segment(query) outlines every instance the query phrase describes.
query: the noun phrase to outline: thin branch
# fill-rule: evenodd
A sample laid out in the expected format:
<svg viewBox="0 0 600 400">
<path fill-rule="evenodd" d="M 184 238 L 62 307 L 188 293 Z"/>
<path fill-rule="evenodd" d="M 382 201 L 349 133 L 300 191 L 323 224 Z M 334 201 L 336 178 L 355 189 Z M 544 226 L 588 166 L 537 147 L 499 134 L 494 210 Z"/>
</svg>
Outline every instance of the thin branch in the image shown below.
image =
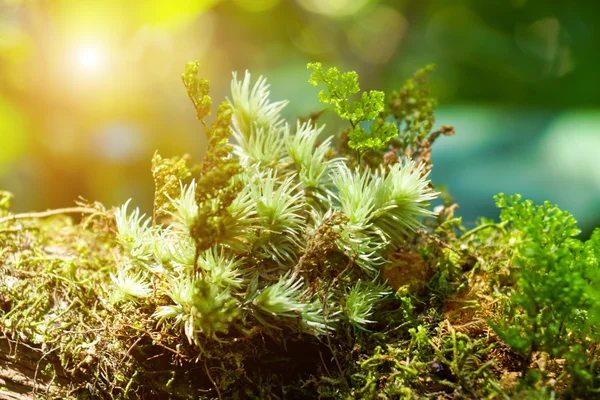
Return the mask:
<svg viewBox="0 0 600 400">
<path fill-rule="evenodd" d="M 40 229 L 37 227 L 25 227 L 21 228 L 14 228 L 0 229 L 0 234 L 4 234 L 19 233 L 26 231 L 37 231 Z"/>
<path fill-rule="evenodd" d="M 222 397 L 219 387 L 212 377 L 209 370 L 207 363 L 207 361 L 205 358 L 204 362 L 205 370 L 210 381 L 213 385 L 215 389 L 219 400 L 222 400 Z"/>
<path fill-rule="evenodd" d="M 417 233 L 422 235 L 433 241 L 437 244 L 454 252 L 460 255 L 462 255 L 462 253 L 458 250 L 453 247 L 449 244 L 445 242 L 435 235 L 434 235 L 423 229 L 420 229 L 416 231 Z"/>
<path fill-rule="evenodd" d="M 66 208 L 50 210 L 44 212 L 30 213 L 17 214 L 5 217 L 0 219 L 0 224 L 8 222 L 12 222 L 17 220 L 30 219 L 35 219 L 46 218 L 57 215 L 66 214 L 94 214 L 99 212 L 99 210 L 94 208 L 84 207 L 74 207 L 70 208 Z"/>
<path fill-rule="evenodd" d="M 483 224 L 478 226 L 462 235 L 459 240 L 463 240 L 468 237 L 471 236 L 480 231 L 489 228 L 494 228 L 499 230 L 503 232 L 505 232 L 504 226 L 505 227 L 508 223 L 508 221 L 504 221 L 500 223 L 495 223 Z"/>
<path fill-rule="evenodd" d="M 133 349 L 143 338 L 143 336 L 140 336 L 130 347 L 126 353 L 121 360 L 121 362 L 122 364 L 125 360 L 130 354 Z"/>
</svg>

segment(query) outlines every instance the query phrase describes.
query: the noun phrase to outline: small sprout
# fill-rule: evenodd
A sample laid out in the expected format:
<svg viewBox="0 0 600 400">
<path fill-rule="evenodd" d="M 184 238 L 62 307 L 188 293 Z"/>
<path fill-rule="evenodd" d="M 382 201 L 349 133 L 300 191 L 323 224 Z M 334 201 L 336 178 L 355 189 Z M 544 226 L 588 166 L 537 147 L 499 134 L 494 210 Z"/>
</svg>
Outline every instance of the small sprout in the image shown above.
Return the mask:
<svg viewBox="0 0 600 400">
<path fill-rule="evenodd" d="M 160 306 L 152 316 L 158 319 L 158 325 L 162 324 L 168 319 L 175 319 L 174 328 L 179 328 L 183 330 L 190 344 L 200 345 L 200 334 L 210 337 L 215 337 L 217 333 L 227 333 L 231 324 L 239 315 L 239 304 L 229 293 L 203 279 L 195 279 L 188 277 L 182 277 L 171 281 L 167 294 L 176 305 Z"/>
<path fill-rule="evenodd" d="M 243 81 L 238 81 L 236 73 L 234 73 L 231 85 L 232 99 L 230 103 L 234 108 L 233 121 L 234 136 L 239 146 L 236 153 L 242 157 L 264 165 L 269 165 L 277 161 L 281 158 L 284 147 L 283 137 L 284 123 L 280 115 L 281 110 L 287 105 L 288 101 L 269 102 L 270 91 L 266 79 L 261 76 L 250 90 L 251 75 L 246 71 Z"/>
<path fill-rule="evenodd" d="M 173 238 L 175 234 L 172 230 L 167 228 L 168 229 L 157 229 L 153 237 L 154 254 L 157 259 L 163 263 L 169 263 L 172 259 L 172 255 L 169 247 Z"/>
<path fill-rule="evenodd" d="M 350 220 L 350 225 L 355 225 L 364 229 L 368 228 L 370 220 L 373 214 L 375 206 L 375 188 L 372 182 L 372 174 L 368 171 L 360 172 L 358 169 L 353 172 L 344 164 L 339 164 L 333 174 L 333 182 L 338 191 L 338 197 L 341 208 L 344 213 Z"/>
<path fill-rule="evenodd" d="M 239 268 L 242 263 L 242 260 L 225 257 L 221 251 L 221 255 L 217 249 L 218 248 L 212 248 L 201 254 L 198 260 L 198 264 L 200 268 L 205 274 L 207 281 L 224 289 L 231 288 L 240 289 L 244 281 L 242 274 Z"/>
<path fill-rule="evenodd" d="M 376 302 L 391 293 L 386 285 L 376 285 L 372 283 L 364 283 L 359 280 L 352 288 L 345 298 L 345 306 L 343 310 L 346 317 L 352 325 L 360 329 L 365 329 L 364 325 L 376 322 L 369 319 L 373 314 Z"/>
<path fill-rule="evenodd" d="M 269 100 L 270 93 L 268 84 L 265 78 L 261 76 L 250 91 L 251 74 L 247 70 L 242 81 L 238 81 L 237 74 L 233 73 L 233 79 L 231 83 L 232 100 L 230 102 L 234 108 L 234 114 L 233 123 L 236 130 L 246 138 L 250 138 L 255 128 L 267 128 L 270 126 L 282 126 L 283 122 L 280 118 L 280 111 L 289 103 L 286 101 L 282 101 L 271 103 Z"/>
<path fill-rule="evenodd" d="M 190 184 L 185 186 L 181 184 L 180 196 L 173 200 L 171 200 L 174 210 L 171 214 L 175 220 L 174 225 L 182 231 L 188 232 L 194 224 L 198 213 L 198 206 L 195 195 L 196 191 L 196 183 L 194 179 Z"/>
<path fill-rule="evenodd" d="M 236 147 L 234 151 L 238 156 L 248 164 L 248 160 L 252 162 L 257 163 L 262 166 L 271 166 L 279 162 L 283 155 L 284 144 L 283 131 L 275 126 L 270 126 L 267 128 L 256 128 L 254 134 L 245 141 L 238 139 L 238 141 L 241 145 Z"/>
<path fill-rule="evenodd" d="M 181 234 L 173 235 L 171 240 L 168 243 L 168 250 L 170 254 L 171 259 L 176 263 L 182 265 L 190 266 L 194 265 L 195 257 L 195 253 L 196 249 L 192 238 L 186 232 Z"/>
<path fill-rule="evenodd" d="M 375 231 L 371 225 L 368 225 L 366 229 L 356 225 L 346 225 L 340 233 L 340 236 L 336 243 L 340 249 L 350 256 L 354 258 L 357 265 L 370 275 L 375 274 L 381 266 L 387 262 L 382 254 L 388 243 L 384 236 L 380 233 Z"/>
<path fill-rule="evenodd" d="M 423 164 L 415 165 L 414 161 L 409 160 L 403 164 L 399 163 L 392 166 L 386 175 L 381 168 L 374 176 L 374 188 L 375 198 L 374 211 L 372 218 L 375 225 L 385 232 L 388 237 L 395 241 L 402 241 L 402 235 L 415 230 L 421 226 L 420 218 L 436 216 L 435 212 L 429 210 L 429 202 L 435 199 L 438 194 L 432 190 L 428 179 L 429 172 L 423 173 Z"/>
<path fill-rule="evenodd" d="M 140 211 L 137 207 L 129 216 L 127 213 L 127 209 L 131 200 L 129 200 L 117 210 L 115 216 L 118 231 L 117 235 L 117 239 L 122 246 L 130 252 L 131 256 L 143 262 L 148 262 L 152 260 L 154 256 L 153 247 L 153 235 L 150 227 L 151 217 L 146 218 L 144 214 L 140 215 Z"/>
<path fill-rule="evenodd" d="M 369 171 L 362 171 L 357 170 L 353 173 L 344 164 L 340 164 L 334 176 L 334 184 L 338 189 L 341 208 L 350 219 L 350 223 L 365 228 L 372 223 L 380 228 L 389 236 L 395 239 L 400 239 L 400 234 L 417 229 L 420 225 L 418 218 L 432 216 L 436 214 L 428 209 L 428 202 L 436 198 L 437 194 L 431 190 L 426 174 L 422 175 L 422 165 L 416 166 L 413 161 L 409 161 L 404 164 L 396 164 L 386 173 L 382 170 L 378 170 L 373 174 Z"/>
<path fill-rule="evenodd" d="M 270 170 L 265 173 L 262 173 L 249 185 L 252 199 L 256 206 L 257 215 L 264 231 L 259 240 L 259 244 L 264 251 L 280 263 L 294 259 L 294 251 L 299 247 L 300 237 L 305 228 L 305 219 L 301 213 L 304 206 L 302 192 L 298 190 L 299 184 L 294 183 L 296 176 L 291 175 L 278 184 L 274 172 Z"/>
<path fill-rule="evenodd" d="M 138 302 L 142 299 L 149 297 L 152 293 L 152 289 L 149 284 L 144 278 L 141 272 L 134 274 L 129 269 L 124 269 L 119 271 L 116 276 L 112 274 L 110 276 L 114 286 L 110 301 L 113 303 L 117 303 L 129 301 Z"/>
<path fill-rule="evenodd" d="M 301 290 L 303 283 L 302 278 L 287 273 L 280 278 L 278 282 L 262 290 L 253 300 L 252 304 L 262 311 L 270 315 L 274 316 L 297 317 L 299 313 L 305 309 L 305 304 L 300 300 L 303 294 Z"/>
<path fill-rule="evenodd" d="M 300 314 L 306 332 L 316 335 L 325 335 L 334 332 L 340 320 L 339 316 L 341 312 L 340 308 L 335 308 L 332 299 L 331 293 L 330 292 L 326 300 L 326 306 L 324 306 L 323 301 L 317 297 L 316 297 L 310 302 L 306 304 Z"/>
<path fill-rule="evenodd" d="M 319 136 L 323 130 L 324 126 L 318 128 L 309 122 L 302 124 L 298 123 L 296 133 L 292 135 L 286 128 L 285 141 L 287 152 L 294 163 L 299 174 L 299 178 L 305 188 L 317 189 L 328 183 L 329 176 L 328 172 L 332 164 L 340 160 L 327 160 L 326 157 L 331 145 L 333 137 L 331 135 L 321 143 L 317 142 Z"/>
</svg>

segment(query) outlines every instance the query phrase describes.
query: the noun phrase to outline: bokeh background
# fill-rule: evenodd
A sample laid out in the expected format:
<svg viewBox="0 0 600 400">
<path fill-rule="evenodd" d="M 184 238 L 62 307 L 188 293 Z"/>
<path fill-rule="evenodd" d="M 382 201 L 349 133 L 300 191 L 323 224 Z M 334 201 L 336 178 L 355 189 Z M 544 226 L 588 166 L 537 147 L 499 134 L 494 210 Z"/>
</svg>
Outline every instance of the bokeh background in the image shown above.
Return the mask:
<svg viewBox="0 0 600 400">
<path fill-rule="evenodd" d="M 272 98 L 292 101 L 284 113 L 292 119 L 319 109 L 315 89 L 307 84 L 306 62 L 315 61 L 359 72 L 362 88 L 388 90 L 396 88 L 418 68 L 432 62 L 438 64 L 430 86 L 440 103 L 436 125 L 453 124 L 458 132 L 455 137 L 439 139 L 434 148 L 434 182 L 444 184 L 461 206 L 460 213 L 470 223 L 479 215 L 493 217 L 497 215 L 492 196 L 497 192 L 520 193 L 539 202 L 549 200 L 574 213 L 587 233 L 600 222 L 600 85 L 598 81 L 600 47 L 597 5 L 592 1 L 490 0 L 424 0 L 420 1 L 366 0 L 71 0 L 0 0 L 0 188 L 15 193 L 14 210 L 23 211 L 69 206 L 79 195 L 113 206 L 130 199 L 149 212 L 153 188 L 149 161 L 156 150 L 167 156 L 188 153 L 197 159 L 203 155 L 204 137 L 179 78 L 187 60 L 200 59 L 202 75 L 210 79 L 215 103 L 227 97 L 231 72 L 248 69 L 256 76 L 265 75 L 272 85 Z M 332 134 L 336 129 L 334 120 L 327 122 Z"/>
</svg>

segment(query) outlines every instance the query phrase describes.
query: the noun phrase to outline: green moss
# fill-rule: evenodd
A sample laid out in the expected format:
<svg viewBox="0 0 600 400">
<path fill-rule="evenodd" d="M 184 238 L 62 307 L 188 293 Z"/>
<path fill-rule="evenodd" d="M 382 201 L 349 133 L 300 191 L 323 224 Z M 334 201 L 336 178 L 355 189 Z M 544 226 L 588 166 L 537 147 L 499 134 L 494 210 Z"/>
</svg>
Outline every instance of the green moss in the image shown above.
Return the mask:
<svg viewBox="0 0 600 400">
<path fill-rule="evenodd" d="M 502 221 L 482 220 L 469 232 L 453 214 L 456 207 L 447 196 L 435 213 L 428 204 L 439 195 L 427 179 L 432 144 L 439 135 L 454 133 L 450 126 L 434 131 L 434 101 L 425 88 L 430 67 L 420 71 L 399 90 L 386 97 L 382 92 L 364 92 L 360 100 L 350 104 L 350 97 L 359 92 L 358 75 L 312 65 L 311 83 L 328 87 L 319 97 L 360 132 L 341 134 L 334 149 L 331 135 L 318 143 L 324 129 L 315 123 L 286 125 L 279 114 L 286 101 L 270 102 L 267 82 L 261 77 L 252 88 L 249 73 L 241 82 L 234 77 L 232 103 L 222 103 L 211 126 L 204 122 L 212 108 L 208 82 L 197 77 L 198 65 L 191 62 L 182 78 L 208 139 L 207 157 L 194 167 L 188 158 L 153 159 L 156 188 L 154 214 L 147 217 L 125 205 L 111 211 L 98 204 L 83 204 L 71 209 L 16 215 L 10 213 L 10 193 L 0 192 L 0 328 L 11 345 L 40 347 L 51 362 L 40 365 L 39 376 L 68 378 L 69 384 L 57 378 L 50 398 L 239 399 L 325 398 L 346 399 L 481 398 L 545 398 L 596 395 L 598 388 L 598 349 L 600 232 L 585 243 L 575 238 L 577 226 L 571 215 L 549 204 L 537 207 L 518 198 L 498 197 Z M 374 120 L 370 138 L 360 124 Z M 85 214 L 79 223 L 63 214 Z M 357 158 L 348 148 L 362 150 Z"/>
</svg>

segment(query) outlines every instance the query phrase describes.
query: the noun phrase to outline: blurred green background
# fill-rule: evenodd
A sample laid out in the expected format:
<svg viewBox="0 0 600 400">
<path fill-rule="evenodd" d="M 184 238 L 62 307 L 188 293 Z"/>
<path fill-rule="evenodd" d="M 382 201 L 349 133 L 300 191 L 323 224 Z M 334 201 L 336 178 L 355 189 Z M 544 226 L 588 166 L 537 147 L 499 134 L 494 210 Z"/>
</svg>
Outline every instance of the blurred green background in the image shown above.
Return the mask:
<svg viewBox="0 0 600 400">
<path fill-rule="evenodd" d="M 213 97 L 219 103 L 228 94 L 231 72 L 248 69 L 256 76 L 264 74 L 272 85 L 272 98 L 292 101 L 284 112 L 291 119 L 319 109 L 315 89 L 307 84 L 306 62 L 313 61 L 358 71 L 363 88 L 393 90 L 418 68 L 432 61 L 438 65 L 430 86 L 440 102 L 436 125 L 453 124 L 458 132 L 453 138 L 441 138 L 434 147 L 434 182 L 444 184 L 461 206 L 460 213 L 471 223 L 478 215 L 497 216 L 492 197 L 496 192 L 518 192 L 537 201 L 549 200 L 573 212 L 586 232 L 600 223 L 600 89 L 598 82 L 600 47 L 597 5 L 593 2 L 522 0 L 442 0 L 414 1 L 354 0 L 174 0 L 34 1 L 0 0 L 0 188 L 16 193 L 15 211 L 68 206 L 80 195 L 112 207 L 131 198 L 149 212 L 152 194 L 150 159 L 156 149 L 166 156 L 188 153 L 198 160 L 203 154 L 204 137 L 179 78 L 187 60 L 200 59 L 203 75 L 211 80 Z M 329 133 L 335 133 L 335 124 L 328 120 Z"/>
</svg>

